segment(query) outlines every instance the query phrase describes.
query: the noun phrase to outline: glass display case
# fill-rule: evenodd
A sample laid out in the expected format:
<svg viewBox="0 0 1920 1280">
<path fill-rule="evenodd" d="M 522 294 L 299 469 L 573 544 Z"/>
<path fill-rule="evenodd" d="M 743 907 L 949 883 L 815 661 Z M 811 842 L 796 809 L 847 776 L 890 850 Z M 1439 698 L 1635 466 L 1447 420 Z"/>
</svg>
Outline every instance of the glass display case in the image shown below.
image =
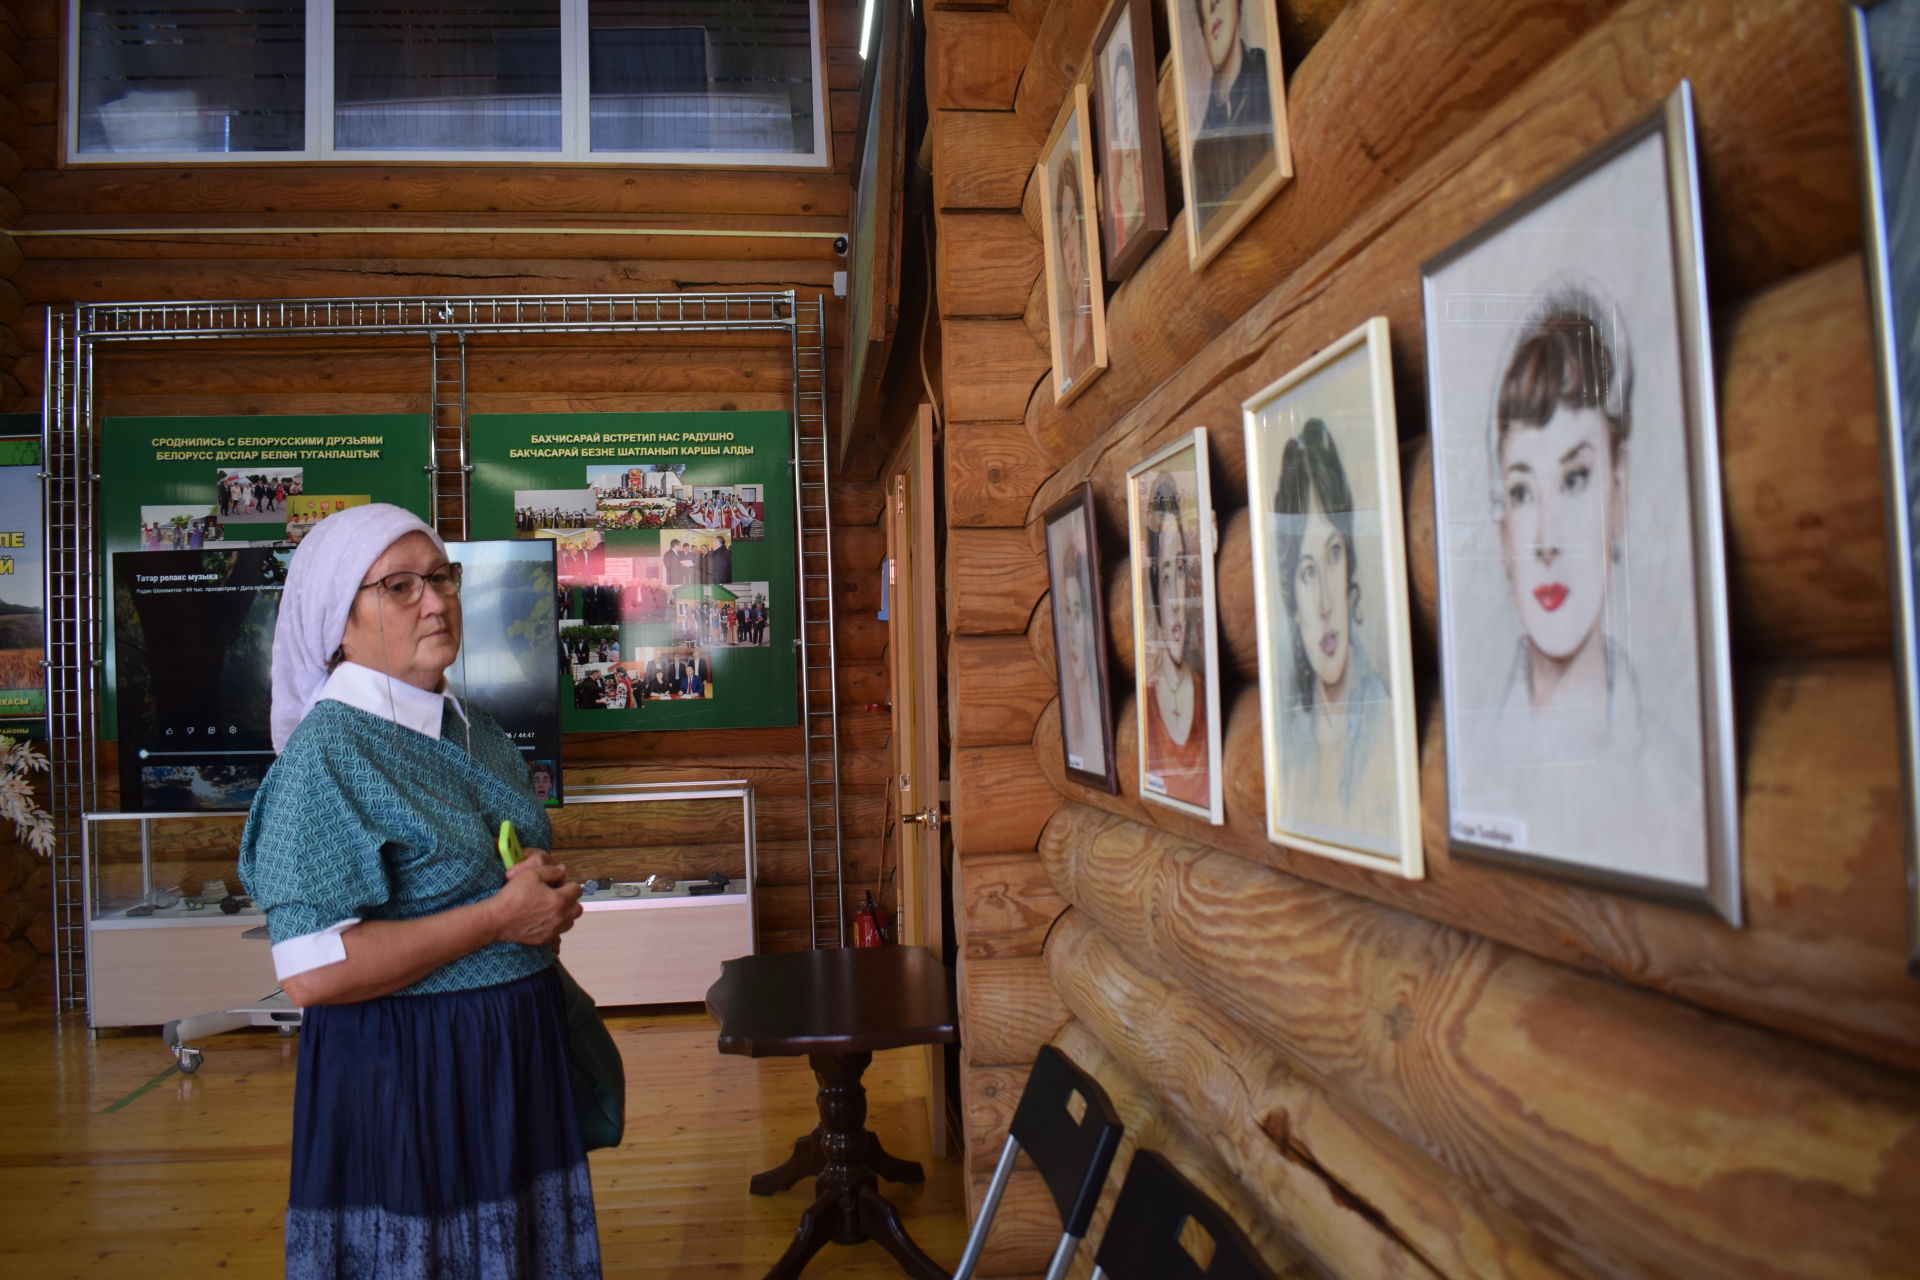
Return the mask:
<svg viewBox="0 0 1920 1280">
<path fill-rule="evenodd" d="M 157 1024 L 263 999 L 277 988 L 262 915 L 245 896 L 237 871 L 237 854 L 245 813 L 94 813 L 82 815 L 88 1021 L 91 1028 Z"/>
<path fill-rule="evenodd" d="M 572 786 L 565 806 L 551 811 L 557 855 L 587 890 L 582 917 L 563 939 L 563 956 L 574 978 L 603 1005 L 698 1001 L 719 974 L 722 961 L 755 951 L 753 788 L 736 781 Z M 259 1002 L 277 990 L 263 913 L 246 897 L 236 866 L 245 813 L 96 813 L 84 814 L 83 853 L 88 1018 L 91 1028 L 154 1025 Z"/>
</svg>

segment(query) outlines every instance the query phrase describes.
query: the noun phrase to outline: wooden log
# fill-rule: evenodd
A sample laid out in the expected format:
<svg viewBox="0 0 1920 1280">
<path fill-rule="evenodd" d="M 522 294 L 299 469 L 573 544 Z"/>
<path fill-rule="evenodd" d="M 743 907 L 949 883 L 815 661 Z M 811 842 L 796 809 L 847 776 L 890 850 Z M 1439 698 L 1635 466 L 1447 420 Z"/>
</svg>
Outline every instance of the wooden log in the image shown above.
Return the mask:
<svg viewBox="0 0 1920 1280">
<path fill-rule="evenodd" d="M 66 168 L 33 165 L 14 189 L 36 215 L 110 215 L 135 218 L 170 212 L 227 215 L 289 211 L 308 216 L 326 213 L 447 215 L 461 213 L 543 216 L 575 212 L 621 214 L 637 220 L 652 215 L 744 215 L 764 218 L 769 210 L 845 219 L 849 212 L 851 191 L 844 177 L 827 173 L 577 166 L 236 166 L 209 164 L 197 167 Z"/>
<path fill-rule="evenodd" d="M 1044 139 L 1050 133 L 1068 92 L 1092 61 L 1091 43 L 1103 18 L 1106 5 L 1093 0 L 1049 4 L 1033 39 L 1033 48 L 1018 85 L 1014 108 L 1033 137 Z"/>
<path fill-rule="evenodd" d="M 1025 743 L 1012 746 L 964 747 L 953 750 L 951 761 L 952 827 L 955 852 L 964 855 L 1025 852 L 1033 849 L 1047 821 L 1061 802 L 1060 794 L 1049 784 L 1045 773 L 1036 766 L 1033 747 Z"/>
<path fill-rule="evenodd" d="M 1120 1188 L 1137 1152 L 1150 1149 L 1167 1159 L 1246 1234 L 1275 1276 L 1306 1280 L 1328 1274 L 1384 1276 L 1403 1275 L 1432 1276 L 1436 1273 L 1411 1261 L 1409 1251 L 1393 1242 L 1385 1229 L 1367 1222 L 1382 1243 L 1374 1267 L 1345 1272 L 1315 1264 L 1297 1241 L 1313 1224 L 1305 1216 L 1277 1213 L 1272 1192 L 1265 1185 L 1249 1190 L 1236 1164 L 1223 1164 L 1207 1143 L 1208 1131 L 1183 1125 L 1163 1104 L 1156 1091 L 1105 1046 L 1094 1029 L 1079 1021 L 1069 1023 L 1055 1038 L 1055 1046 L 1079 1068 L 1099 1080 L 1125 1127 L 1107 1184 L 1088 1231 L 1089 1242 L 1105 1239 Z M 1324 1214 L 1366 1219 L 1366 1208 L 1345 1203 L 1322 1184 L 1315 1208 Z M 1460 1274 L 1499 1274 L 1472 1268 Z"/>
<path fill-rule="evenodd" d="M 1033 441 L 1022 421 L 1003 422 L 950 422 L 947 426 L 947 446 L 944 456 L 946 519 L 949 527 L 1017 526 L 1024 523 L 1034 491 L 1053 467 L 1051 462 Z"/>
<path fill-rule="evenodd" d="M 1041 242 L 1021 216 L 1010 212 L 955 210 L 942 215 L 936 252 L 936 274 L 940 314 L 945 318 L 1009 318 L 1023 315 L 1034 283 L 1043 278 Z"/>
<path fill-rule="evenodd" d="M 757 262 L 719 260 L 660 262 L 534 260 L 514 262 L 508 270 L 496 262 L 455 259 L 371 259 L 321 263 L 258 262 L 244 258 L 171 262 L 150 260 L 28 260 L 15 276 L 22 293 L 34 302 L 149 300 L 235 299 L 343 296 L 343 291 L 361 296 L 486 295 L 507 291 L 519 294 L 607 294 L 771 290 L 800 286 L 829 287 L 835 264 L 788 259 Z"/>
<path fill-rule="evenodd" d="M 1030 1065 L 1039 1050 L 1066 1021 L 1067 1014 L 1048 977 L 1044 960 L 1037 956 L 973 960 L 964 958 L 959 965 L 958 994 L 962 1024 L 968 1029 L 961 1048 L 962 1061 L 977 1066 Z"/>
<path fill-rule="evenodd" d="M 1207 1148 L 1207 1165 L 1230 1172 L 1235 1202 L 1252 1202 L 1267 1230 L 1288 1229 L 1326 1274 L 1517 1277 L 1599 1276 L 1606 1273 L 1587 1267 L 1350 1103 L 1331 1095 L 1269 1044 L 1260 1029 L 1238 1025 L 1193 992 L 1137 963 L 1085 921 L 1063 922 L 1048 961 L 1057 986 L 1075 1019 L 1057 1040 L 1085 1037 L 1125 1080 L 1149 1080 L 1152 1098 L 1167 1113 L 1162 1124 Z"/>
<path fill-rule="evenodd" d="M 844 220 L 830 217 L 793 220 L 730 218 L 740 235 L 690 234 L 730 229 L 712 225 L 720 219 L 649 218 L 670 234 L 650 235 L 616 227 L 538 223 L 530 230 L 528 217 L 507 219 L 454 216 L 423 225 L 404 225 L 398 230 L 364 226 L 366 220 L 335 214 L 333 221 L 357 225 L 320 232 L 276 230 L 273 223 L 238 233 L 222 228 L 196 230 L 191 221 L 176 230 L 163 219 L 141 220 L 134 230 L 107 235 L 90 228 L 71 234 L 70 220 L 22 219 L 20 230 L 29 231 L 33 258 L 50 261 L 115 261 L 150 258 L 180 262 L 245 258 L 323 262 L 398 259 L 472 259 L 515 263 L 548 259 L 683 262 L 720 259 L 754 262 L 812 261 L 823 265 L 842 261 L 832 247 L 833 233 L 844 228 Z M 305 229 L 323 220 L 275 214 L 279 222 Z M 119 216 L 108 225 L 125 226 L 129 219 Z"/>
<path fill-rule="evenodd" d="M 972 1066 L 963 1061 L 960 1068 L 960 1092 L 965 1140 L 964 1165 L 970 1176 L 990 1176 L 997 1163 L 1031 1068 L 1030 1064 L 1018 1066 Z"/>
<path fill-rule="evenodd" d="M 1042 709 L 1055 695 L 1055 677 L 1051 668 L 1042 668 L 1034 661 L 1032 650 L 1024 636 L 953 636 L 948 651 L 951 728 L 950 741 L 954 747 L 996 746 L 1030 742 L 1034 725 Z"/>
<path fill-rule="evenodd" d="M 927 23 L 926 68 L 928 106 L 936 110 L 1010 110 L 1033 40 L 1005 10 L 934 10 L 929 14 Z"/>
<path fill-rule="evenodd" d="M 1068 905 L 1054 888 L 1037 856 L 1030 854 L 961 855 L 954 859 L 953 901 L 960 954 L 971 960 L 1040 956 L 1049 928 Z"/>
<path fill-rule="evenodd" d="M 1044 1275 L 1061 1233 L 1059 1217 L 1037 1170 L 1016 1168 L 989 1233 L 976 1274 L 1006 1280 L 1028 1277 L 1038 1280 Z M 973 1217 L 982 1203 L 991 1173 L 968 1177 L 968 1204 Z"/>
<path fill-rule="evenodd" d="M 1098 835 L 1048 865 L 1076 906 L 1052 943 L 1058 964 L 1071 964 L 1069 938 L 1095 930 L 1138 968 L 1190 988 L 1226 1019 L 1254 1030 L 1335 1096 L 1367 1113 L 1600 1273 L 1788 1277 L 1889 1273 L 1920 1244 L 1920 1217 L 1909 1212 L 1920 1171 L 1920 1079 L 1702 1014 L 1682 1003 L 1538 960 L 1500 944 L 1300 880 L 1205 846 L 1184 845 L 1141 877 L 1136 860 Z M 1115 822 L 1115 843 L 1131 847 L 1141 834 Z"/>
<path fill-rule="evenodd" d="M 1029 397 L 1048 371 L 1048 357 L 1018 320 L 958 320 L 943 325 L 943 379 L 946 387 L 948 419 L 959 421 L 1024 421 Z"/>
<path fill-rule="evenodd" d="M 1038 153 L 1039 136 L 1033 135 L 1018 115 L 1009 111 L 936 111 L 932 112 L 934 206 L 938 209 L 1017 209 Z"/>
<path fill-rule="evenodd" d="M 1681 11 L 1653 0 L 1632 0 L 1598 23 L 1608 0 L 1518 10 L 1493 0 L 1409 10 L 1391 0 L 1355 0 L 1301 67 L 1292 87 L 1296 179 L 1257 216 L 1197 281 L 1164 244 L 1119 291 L 1108 308 L 1110 370 L 1063 411 L 1040 399 L 1028 419 L 1038 441 L 1055 459 L 1069 459 L 1222 332 L 1278 278 L 1295 306 L 1327 292 L 1345 302 L 1347 329 L 1370 313 L 1418 307 L 1418 263 L 1449 246 L 1655 106 L 1681 76 L 1694 82 L 1708 207 L 1715 221 L 1708 273 L 1716 296 L 1739 298 L 1847 252 L 1857 243 L 1846 65 L 1839 25 L 1812 23 L 1792 0 L 1704 0 Z M 1422 52 L 1431 40 L 1458 53 L 1440 69 Z M 1410 51 L 1389 73 L 1378 62 L 1382 47 Z M 1551 60 L 1553 68 L 1508 93 L 1508 86 Z M 1385 73 L 1397 87 L 1391 96 L 1369 91 Z M 1719 175 L 1739 175 L 1738 191 L 1719 191 Z M 1369 281 L 1354 275 L 1363 255 Z M 1343 329 L 1316 334 L 1322 345 Z"/>
<path fill-rule="evenodd" d="M 1067 782 L 1060 772 L 1057 711 L 1049 709 L 1035 735 L 1035 758 L 1062 791 L 1080 802 L 1320 883 L 1473 931 L 1553 961 L 1586 968 L 1726 1014 L 1907 1070 L 1920 1069 L 1920 995 L 1905 974 L 1904 838 L 1891 672 L 1883 661 L 1847 660 L 1790 668 L 1743 668 L 1736 679 L 1742 740 L 1741 836 L 1747 928 L 1732 930 L 1694 913 L 1452 857 L 1447 848 L 1444 743 L 1438 705 L 1423 701 L 1421 786 L 1426 879 L 1409 882 L 1274 845 L 1266 839 L 1257 693 L 1247 689 L 1231 709 L 1225 738 L 1226 824 L 1217 828 L 1138 799 L 1134 715 L 1129 699 L 1116 723 L 1123 796 L 1114 797 Z M 1105 821 L 1070 805 L 1041 839 L 1041 852 L 1084 837 L 1083 823 Z"/>
<path fill-rule="evenodd" d="M 1883 541 L 1878 422 L 1872 391 L 1872 347 L 1858 258 L 1851 254 L 1786 281 L 1724 314 L 1721 415 L 1732 631 L 1742 660 L 1885 652 L 1890 634 Z M 1030 513 L 1028 545 L 1038 550 L 1044 537 L 1038 514 L 1089 478 L 1104 508 L 1124 513 L 1125 468 L 1176 429 L 1209 424 L 1216 511 L 1224 513 L 1218 570 L 1223 646 L 1238 671 L 1251 678 L 1257 671 L 1249 524 L 1234 511 L 1246 502 L 1244 440 L 1238 425 L 1239 402 L 1307 355 L 1299 328 L 1344 324 L 1317 300 L 1268 328 L 1265 300 L 1105 438 L 1038 488 Z M 1438 609 L 1430 455 L 1423 439 L 1404 455 L 1410 583 L 1417 626 L 1430 638 Z M 1424 352 L 1411 348 L 1419 300 L 1408 295 L 1395 316 L 1394 360 L 1402 375 L 1424 373 Z M 1131 646 L 1113 653 L 1118 669 L 1131 669 Z M 1420 412 L 1402 405 L 1402 422 Z"/>
<path fill-rule="evenodd" d="M 947 622 L 951 635 L 1017 635 L 1026 633 L 1033 613 L 1046 590 L 1045 562 L 1031 552 L 1025 532 L 1018 529 L 974 528 L 949 530 L 947 541 Z"/>
</svg>

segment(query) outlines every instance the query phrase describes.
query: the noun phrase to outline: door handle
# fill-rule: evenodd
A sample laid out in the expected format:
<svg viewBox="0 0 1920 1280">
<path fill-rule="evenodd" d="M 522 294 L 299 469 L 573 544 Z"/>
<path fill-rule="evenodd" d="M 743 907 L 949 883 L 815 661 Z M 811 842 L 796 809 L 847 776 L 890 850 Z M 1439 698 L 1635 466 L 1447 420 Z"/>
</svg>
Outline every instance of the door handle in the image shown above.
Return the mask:
<svg viewBox="0 0 1920 1280">
<path fill-rule="evenodd" d="M 907 824 L 923 825 L 931 832 L 937 832 L 942 824 L 942 815 L 939 807 L 931 807 L 923 811 L 904 815 L 902 821 Z"/>
</svg>

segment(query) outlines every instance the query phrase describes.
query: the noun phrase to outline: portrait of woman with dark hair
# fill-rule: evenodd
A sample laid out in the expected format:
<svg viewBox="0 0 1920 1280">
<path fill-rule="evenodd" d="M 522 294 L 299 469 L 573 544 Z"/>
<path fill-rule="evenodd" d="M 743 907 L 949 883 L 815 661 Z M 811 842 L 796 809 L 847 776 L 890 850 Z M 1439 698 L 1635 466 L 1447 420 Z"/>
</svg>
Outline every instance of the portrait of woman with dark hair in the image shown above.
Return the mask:
<svg viewBox="0 0 1920 1280">
<path fill-rule="evenodd" d="M 1456 852 L 1711 909 L 1739 921 L 1738 808 L 1711 346 L 1699 282 L 1698 206 L 1691 189 L 1691 97 L 1683 85 L 1661 109 L 1422 266 L 1431 408 L 1450 842 Z"/>
<path fill-rule="evenodd" d="M 1111 792 L 1117 790 L 1116 767 L 1113 754 L 1108 682 L 1105 614 L 1094 529 L 1092 488 L 1084 483 L 1076 493 L 1047 512 L 1044 520 L 1064 764 L 1070 779 Z"/>
<path fill-rule="evenodd" d="M 1070 401 L 1106 364 L 1103 286 L 1099 271 L 1098 228 L 1090 198 L 1092 190 L 1090 108 L 1086 85 L 1076 85 L 1043 151 L 1035 172 L 1043 198 L 1042 225 L 1055 402 Z"/>
<path fill-rule="evenodd" d="M 1101 227 L 1106 279 L 1111 283 L 1126 279 L 1163 237 L 1169 225 L 1160 137 L 1152 11 L 1150 0 L 1114 0 L 1094 40 L 1095 115 L 1100 191 Z"/>
<path fill-rule="evenodd" d="M 1211 663 L 1217 623 L 1212 613 L 1210 536 L 1211 506 L 1207 490 L 1204 430 L 1196 430 L 1129 471 L 1130 540 L 1133 557 L 1137 704 L 1139 721 L 1141 794 L 1218 822 L 1222 820 L 1219 768 L 1218 676 Z"/>
<path fill-rule="evenodd" d="M 1245 403 L 1248 481 L 1255 517 L 1253 543 L 1270 839 L 1323 855 L 1416 877 L 1421 870 L 1405 561 L 1400 528 L 1398 461 L 1385 319 L 1373 319 L 1326 349 Z"/>
<path fill-rule="evenodd" d="M 1190 257 L 1196 267 L 1209 259 L 1291 174 L 1274 0 L 1172 0 L 1170 18 L 1188 207 Z"/>
</svg>

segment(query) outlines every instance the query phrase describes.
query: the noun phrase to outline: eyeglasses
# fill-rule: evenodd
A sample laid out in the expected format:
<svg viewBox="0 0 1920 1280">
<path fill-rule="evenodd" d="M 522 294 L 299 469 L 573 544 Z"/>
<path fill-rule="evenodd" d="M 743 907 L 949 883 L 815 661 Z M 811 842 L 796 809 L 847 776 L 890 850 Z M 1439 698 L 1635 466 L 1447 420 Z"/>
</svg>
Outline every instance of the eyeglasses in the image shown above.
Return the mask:
<svg viewBox="0 0 1920 1280">
<path fill-rule="evenodd" d="M 462 568 L 459 564 L 448 564 L 426 574 L 410 571 L 396 571 L 372 582 L 362 584 L 359 590 L 379 589 L 382 599 L 401 607 L 412 606 L 421 599 L 426 587 L 430 585 L 437 595 L 447 599 L 457 596 L 461 590 Z"/>
</svg>

